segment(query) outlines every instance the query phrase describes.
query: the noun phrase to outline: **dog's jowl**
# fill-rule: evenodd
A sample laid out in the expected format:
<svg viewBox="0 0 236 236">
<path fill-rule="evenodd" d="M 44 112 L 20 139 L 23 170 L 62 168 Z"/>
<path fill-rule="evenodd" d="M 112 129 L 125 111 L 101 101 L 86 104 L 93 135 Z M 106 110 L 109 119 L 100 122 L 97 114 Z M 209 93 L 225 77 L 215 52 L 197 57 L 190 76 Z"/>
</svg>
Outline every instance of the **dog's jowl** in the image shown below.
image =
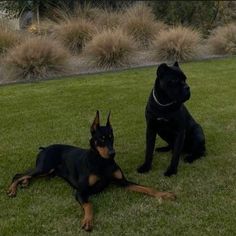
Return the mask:
<svg viewBox="0 0 236 236">
<path fill-rule="evenodd" d="M 36 161 L 36 167 L 33 169 L 20 174 L 16 174 L 13 179 L 8 191 L 8 195 L 12 197 L 16 196 L 18 184 L 23 187 L 27 186 L 32 178 L 43 176 L 59 176 L 66 180 L 76 191 L 75 198 L 81 205 L 84 211 L 84 217 L 82 221 L 82 227 L 89 232 L 92 228 L 93 220 L 93 213 L 92 204 L 89 200 L 90 195 L 100 192 L 111 182 L 121 187 L 123 187 L 129 190 L 143 193 L 158 198 L 175 200 L 175 194 L 168 192 L 160 192 L 152 188 L 139 185 L 131 182 L 126 179 L 121 169 L 115 162 L 115 150 L 113 146 L 114 141 L 113 130 L 110 121 L 110 113 L 108 116 L 106 126 L 100 126 L 99 116 L 99 112 L 97 111 L 94 121 L 91 126 L 91 130 L 90 149 L 84 149 L 74 146 L 59 144 L 55 144 L 44 148 L 40 148 L 41 150 L 38 154 Z"/>
<path fill-rule="evenodd" d="M 155 81 L 154 87 L 151 92 L 146 108 L 145 117 L 146 115 L 146 150 L 144 163 L 138 168 L 138 172 L 141 173 L 147 172 L 151 169 L 155 145 L 156 135 L 160 136 L 164 140 L 169 144 L 165 147 L 162 147 L 155 149 L 160 152 L 172 151 L 172 155 L 171 162 L 165 173 L 166 176 L 170 176 L 177 173 L 178 163 L 182 152 L 186 153 L 185 161 L 191 163 L 205 154 L 205 139 L 203 131 L 201 127 L 193 118 L 183 103 L 190 98 L 190 89 L 186 81 L 187 78 L 180 68 L 177 61 L 172 67 L 164 63 L 159 66 L 157 70 L 157 77 Z"/>
</svg>

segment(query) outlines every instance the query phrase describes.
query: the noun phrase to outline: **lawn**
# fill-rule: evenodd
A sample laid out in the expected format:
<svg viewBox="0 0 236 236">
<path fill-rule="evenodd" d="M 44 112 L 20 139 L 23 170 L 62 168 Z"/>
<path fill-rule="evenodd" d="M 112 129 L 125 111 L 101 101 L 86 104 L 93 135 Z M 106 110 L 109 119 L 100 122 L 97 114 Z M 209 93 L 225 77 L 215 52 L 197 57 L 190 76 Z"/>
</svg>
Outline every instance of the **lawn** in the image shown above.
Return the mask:
<svg viewBox="0 0 236 236">
<path fill-rule="evenodd" d="M 192 93 L 191 98 L 186 104 L 194 117 L 202 126 L 205 132 L 207 143 L 207 156 L 191 165 L 180 161 L 178 176 L 167 178 L 163 174 L 169 164 L 170 154 L 155 154 L 152 172 L 141 176 L 136 171 L 136 167 L 143 162 L 145 137 L 145 124 L 144 111 L 146 102 L 155 79 L 155 67 L 140 69 L 133 69 L 121 72 L 92 75 L 33 83 L 0 86 L 0 209 L 0 236 L 35 235 L 88 235 L 80 229 L 80 221 L 83 214 L 79 204 L 75 201 L 71 187 L 61 179 L 55 178 L 50 180 L 40 179 L 34 182 L 26 189 L 19 189 L 17 197 L 12 199 L 6 197 L 6 190 L 13 175 L 34 165 L 38 147 L 54 143 L 64 143 L 87 147 L 90 135 L 89 128 L 98 108 L 101 112 L 101 122 L 105 123 L 108 110 L 112 110 L 111 120 L 115 133 L 116 160 L 123 170 L 128 179 L 163 190 L 169 190 L 175 192 L 178 198 L 175 202 L 165 202 L 161 203 L 156 199 L 136 193 L 128 192 L 113 186 L 102 193 L 91 198 L 94 205 L 94 230 L 90 235 L 201 235 L 235 235 L 236 229 L 236 125 L 235 121 L 236 109 L 236 57 L 232 58 L 180 64 L 188 78 Z M 164 145 L 163 141 L 157 140 L 157 145 Z"/>
</svg>

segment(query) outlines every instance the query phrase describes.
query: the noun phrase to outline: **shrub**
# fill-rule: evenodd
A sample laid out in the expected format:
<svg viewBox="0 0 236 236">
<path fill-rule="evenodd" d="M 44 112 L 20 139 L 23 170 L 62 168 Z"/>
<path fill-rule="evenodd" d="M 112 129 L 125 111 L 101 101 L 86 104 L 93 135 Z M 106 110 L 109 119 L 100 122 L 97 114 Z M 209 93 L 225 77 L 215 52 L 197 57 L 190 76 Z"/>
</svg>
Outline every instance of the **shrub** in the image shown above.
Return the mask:
<svg viewBox="0 0 236 236">
<path fill-rule="evenodd" d="M 96 12 L 96 17 L 94 21 L 98 29 L 113 29 L 117 28 L 120 24 L 122 16 L 121 13 L 105 9 L 106 10 L 101 10 Z"/>
<path fill-rule="evenodd" d="M 91 64 L 100 67 L 107 68 L 115 66 L 117 67 L 121 66 L 126 65 L 132 62 L 132 58 L 135 48 L 133 40 L 121 30 L 119 29 L 113 31 L 111 30 L 105 30 L 94 37 L 91 42 L 89 42 L 85 49 L 85 55 Z"/>
<path fill-rule="evenodd" d="M 41 21 L 39 26 L 36 26 L 36 32 L 32 32 L 31 30 L 31 32 L 36 34 L 39 35 L 43 36 L 47 35 L 49 35 L 47 36 L 52 35 L 55 30 L 55 26 L 58 25 L 53 21 L 48 19 L 44 19 L 46 20 Z M 27 30 L 30 31 L 30 29 L 35 25 L 33 25 Z"/>
<path fill-rule="evenodd" d="M 4 53 L 10 48 L 16 45 L 19 41 L 19 37 L 15 31 L 12 31 L 4 27 L 0 27 L 0 54 Z"/>
<path fill-rule="evenodd" d="M 0 30 L 4 30 L 9 29 L 7 30 L 11 29 L 11 31 L 13 27 L 12 26 L 10 22 L 9 21 L 9 20 L 4 19 L 6 18 L 0 18 Z"/>
<path fill-rule="evenodd" d="M 155 37 L 155 35 L 166 25 L 163 23 L 159 23 L 155 22 L 155 17 L 153 13 L 152 14 L 152 9 L 144 4 L 135 4 L 135 5 L 128 8 L 124 14 L 123 19 L 122 26 L 125 32 L 126 32 L 131 36 L 132 36 L 137 43 L 141 47 L 147 48 L 151 44 Z"/>
<path fill-rule="evenodd" d="M 89 4 L 85 4 L 85 5 L 83 8 L 79 5 L 75 11 L 75 16 L 78 18 L 82 18 L 90 21 L 94 23 L 98 29 L 102 29 L 100 30 L 107 29 L 112 29 L 116 28 L 119 24 L 120 23 L 121 15 L 117 12 L 110 9 L 103 9 L 95 7 L 93 7 Z"/>
<path fill-rule="evenodd" d="M 211 53 L 223 55 L 226 54 L 232 54 L 230 55 L 236 54 L 236 24 L 230 23 L 232 24 L 224 25 L 226 26 L 221 26 L 215 29 L 210 36 L 208 40 L 208 43 Z"/>
<path fill-rule="evenodd" d="M 211 28 L 214 21 L 217 15 L 219 4 L 219 2 L 215 1 L 191 1 L 191 4 L 187 1 L 152 1 L 151 4 L 153 6 L 153 10 L 158 19 L 160 19 L 167 23 L 172 25 L 175 24 L 191 25 L 200 29 L 206 32 Z"/>
<path fill-rule="evenodd" d="M 179 27 L 174 27 L 168 30 L 161 31 L 156 37 L 153 43 L 153 54 L 155 59 L 162 60 L 183 60 L 183 61 L 187 60 L 192 59 L 198 55 L 198 47 L 200 44 L 201 38 L 199 32 L 196 31 L 186 27 L 178 26 Z"/>
<path fill-rule="evenodd" d="M 97 17 L 102 10 L 96 7 L 93 7 L 90 3 L 86 3 L 83 7 L 80 5 L 78 5 L 74 12 L 75 17 L 81 18 L 92 21 L 95 21 Z"/>
<path fill-rule="evenodd" d="M 86 42 L 92 39 L 93 34 L 95 33 L 95 29 L 94 25 L 90 22 L 83 19 L 75 18 L 74 18 L 69 21 L 64 23 L 58 24 L 58 25 L 55 30 L 54 34 L 57 39 L 67 48 L 73 53 L 76 54 L 76 53 L 80 53 Z"/>
<path fill-rule="evenodd" d="M 45 78 L 52 75 L 62 72 L 66 69 L 67 63 L 68 54 L 66 50 L 56 42 L 46 38 L 30 38 L 23 43 L 14 48 L 9 52 L 4 64 L 9 72 L 11 72 L 10 77 L 13 77 L 15 79 L 20 79 Z"/>
</svg>

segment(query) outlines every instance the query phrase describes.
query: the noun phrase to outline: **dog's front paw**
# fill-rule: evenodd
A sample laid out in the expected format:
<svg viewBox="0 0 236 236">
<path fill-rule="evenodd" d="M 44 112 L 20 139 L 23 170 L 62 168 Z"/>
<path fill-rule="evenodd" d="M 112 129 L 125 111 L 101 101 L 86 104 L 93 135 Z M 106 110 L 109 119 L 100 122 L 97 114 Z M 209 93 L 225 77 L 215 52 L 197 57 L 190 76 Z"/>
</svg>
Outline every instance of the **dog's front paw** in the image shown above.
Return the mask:
<svg viewBox="0 0 236 236">
<path fill-rule="evenodd" d="M 184 162 L 191 164 L 192 163 L 197 159 L 201 157 L 196 155 L 190 154 L 188 155 L 184 158 Z"/>
<path fill-rule="evenodd" d="M 144 164 L 137 168 L 137 172 L 140 173 L 145 173 L 150 171 L 151 169 L 151 165 L 146 163 L 145 163 Z"/>
<path fill-rule="evenodd" d="M 92 231 L 93 225 L 93 219 L 91 218 L 84 218 L 81 223 L 81 227 L 85 230 L 88 231 Z"/>
<path fill-rule="evenodd" d="M 174 193 L 170 192 L 161 192 L 158 197 L 163 200 L 172 200 L 172 201 L 176 200 L 176 195 Z"/>
<path fill-rule="evenodd" d="M 169 167 L 164 174 L 165 176 L 170 177 L 173 175 L 176 175 L 177 173 L 177 169 L 175 168 L 171 168 Z"/>
</svg>

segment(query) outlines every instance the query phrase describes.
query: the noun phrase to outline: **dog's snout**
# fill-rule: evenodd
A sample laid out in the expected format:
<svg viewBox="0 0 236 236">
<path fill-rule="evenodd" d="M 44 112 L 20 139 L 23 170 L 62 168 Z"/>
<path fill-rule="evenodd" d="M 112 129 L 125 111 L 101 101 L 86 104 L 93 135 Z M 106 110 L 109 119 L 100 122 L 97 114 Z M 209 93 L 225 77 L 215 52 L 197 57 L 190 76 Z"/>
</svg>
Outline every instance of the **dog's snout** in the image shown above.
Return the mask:
<svg viewBox="0 0 236 236">
<path fill-rule="evenodd" d="M 186 84 L 185 83 L 184 89 L 188 91 L 190 90 L 190 87 Z"/>
<path fill-rule="evenodd" d="M 108 152 L 110 157 L 114 157 L 115 155 L 115 150 L 114 149 L 110 149 L 109 152 Z"/>
<path fill-rule="evenodd" d="M 186 93 L 189 98 L 190 96 L 190 88 L 187 84 L 184 86 L 184 89 L 185 95 Z"/>
</svg>

